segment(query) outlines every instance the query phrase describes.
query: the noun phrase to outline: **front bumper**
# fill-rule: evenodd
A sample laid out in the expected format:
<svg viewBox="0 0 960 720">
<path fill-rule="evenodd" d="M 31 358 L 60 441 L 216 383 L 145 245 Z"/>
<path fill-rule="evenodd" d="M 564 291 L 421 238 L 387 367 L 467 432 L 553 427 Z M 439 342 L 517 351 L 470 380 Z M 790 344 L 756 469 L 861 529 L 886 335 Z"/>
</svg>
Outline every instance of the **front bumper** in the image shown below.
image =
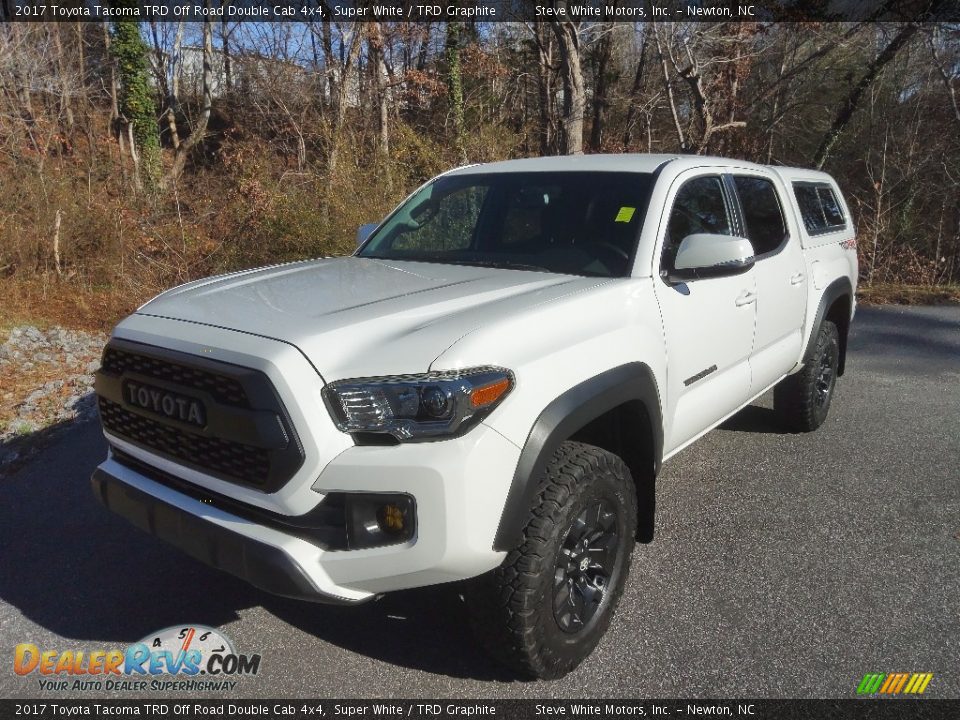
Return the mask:
<svg viewBox="0 0 960 720">
<path fill-rule="evenodd" d="M 94 472 L 91 481 L 95 495 L 111 511 L 124 517 L 138 527 L 175 546 L 202 562 L 236 576 L 270 593 L 287 597 L 340 604 L 360 601 L 328 594 L 315 585 L 306 571 L 294 558 L 279 547 L 253 538 L 231 529 L 211 519 L 202 518 L 123 481 L 102 466 Z"/>
<path fill-rule="evenodd" d="M 506 554 L 493 550 L 493 543 L 521 449 L 483 422 L 459 438 L 388 446 L 360 446 L 336 428 L 321 396 L 324 381 L 303 354 L 287 343 L 215 327 L 135 314 L 115 330 L 116 337 L 262 372 L 270 380 L 302 443 L 303 464 L 280 488 L 260 488 L 228 481 L 109 431 L 104 433 L 113 451 L 93 477 L 98 494 L 110 509 L 197 558 L 277 594 L 322 601 L 356 603 L 390 591 L 470 578 L 498 566 Z M 328 502 L 332 493 L 404 494 L 412 497 L 416 510 L 415 535 L 404 543 L 351 550 L 334 549 L 317 536 L 297 530 L 298 523 Z"/>
<path fill-rule="evenodd" d="M 160 481 L 111 455 L 94 473 L 93 484 L 98 496 L 109 509 L 205 563 L 235 575 L 271 593 L 322 602 L 358 603 L 389 591 L 471 578 L 500 565 L 505 553 L 493 551 L 493 541 L 519 455 L 519 448 L 483 423 L 462 437 L 445 441 L 384 446 L 353 446 L 330 461 L 309 489 L 317 506 L 328 493 L 406 493 L 416 501 L 416 533 L 412 540 L 399 544 L 353 550 L 331 550 L 303 535 L 234 512 Z M 146 466 L 160 467 L 155 458 L 134 447 L 121 448 Z M 176 475 L 175 468 L 163 467 L 164 472 Z"/>
</svg>

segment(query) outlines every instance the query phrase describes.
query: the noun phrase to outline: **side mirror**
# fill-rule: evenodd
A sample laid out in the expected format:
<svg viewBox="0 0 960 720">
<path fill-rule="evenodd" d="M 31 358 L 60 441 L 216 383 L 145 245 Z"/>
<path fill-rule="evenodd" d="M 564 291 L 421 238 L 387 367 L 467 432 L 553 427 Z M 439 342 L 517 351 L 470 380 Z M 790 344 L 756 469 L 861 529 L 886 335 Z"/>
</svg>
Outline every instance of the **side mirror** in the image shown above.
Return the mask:
<svg viewBox="0 0 960 720">
<path fill-rule="evenodd" d="M 379 223 L 368 223 L 360 226 L 357 231 L 356 238 L 356 243 L 358 247 L 363 244 L 372 233 L 379 225 Z"/>
<path fill-rule="evenodd" d="M 681 243 L 676 255 L 673 268 L 668 273 L 668 279 L 672 282 L 679 282 L 736 275 L 747 271 L 754 265 L 754 250 L 749 240 L 739 237 L 717 234 L 697 233 L 686 236 Z"/>
</svg>

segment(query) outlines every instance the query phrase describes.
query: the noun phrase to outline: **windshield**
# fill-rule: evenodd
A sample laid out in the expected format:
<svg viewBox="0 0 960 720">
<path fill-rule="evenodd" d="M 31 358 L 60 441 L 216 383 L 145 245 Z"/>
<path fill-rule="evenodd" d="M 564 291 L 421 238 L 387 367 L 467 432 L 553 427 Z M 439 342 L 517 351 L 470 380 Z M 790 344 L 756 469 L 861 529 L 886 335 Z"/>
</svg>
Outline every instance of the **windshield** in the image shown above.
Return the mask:
<svg viewBox="0 0 960 720">
<path fill-rule="evenodd" d="M 438 178 L 402 204 L 356 253 L 361 257 L 487 266 L 589 276 L 620 277 L 629 274 L 639 231 L 648 203 L 651 176 L 647 174 L 614 172 L 532 172 L 454 175 Z"/>
</svg>

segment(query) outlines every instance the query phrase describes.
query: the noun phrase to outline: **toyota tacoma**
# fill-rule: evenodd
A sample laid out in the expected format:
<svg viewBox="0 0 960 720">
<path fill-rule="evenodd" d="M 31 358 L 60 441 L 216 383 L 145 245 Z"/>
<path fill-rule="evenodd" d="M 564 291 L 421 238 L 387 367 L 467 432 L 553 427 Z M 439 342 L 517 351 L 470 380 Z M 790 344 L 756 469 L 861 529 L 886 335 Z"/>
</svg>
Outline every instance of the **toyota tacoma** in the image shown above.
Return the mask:
<svg viewBox="0 0 960 720">
<path fill-rule="evenodd" d="M 112 511 L 199 559 L 275 594 L 316 601 L 354 605 L 396 590 L 459 581 L 481 644 L 523 675 L 556 679 L 588 657 L 608 627 L 627 578 L 634 542 L 653 539 L 656 476 L 663 463 L 772 387 L 775 408 L 796 431 L 812 431 L 824 422 L 844 364 L 858 271 L 854 225 L 838 186 L 822 172 L 694 156 L 594 155 L 516 160 L 457 168 L 424 184 L 376 227 L 363 226 L 354 254 L 266 267 L 191 282 L 160 294 L 118 325 L 105 349 L 95 388 L 109 455 L 91 478 L 97 496 Z"/>
</svg>

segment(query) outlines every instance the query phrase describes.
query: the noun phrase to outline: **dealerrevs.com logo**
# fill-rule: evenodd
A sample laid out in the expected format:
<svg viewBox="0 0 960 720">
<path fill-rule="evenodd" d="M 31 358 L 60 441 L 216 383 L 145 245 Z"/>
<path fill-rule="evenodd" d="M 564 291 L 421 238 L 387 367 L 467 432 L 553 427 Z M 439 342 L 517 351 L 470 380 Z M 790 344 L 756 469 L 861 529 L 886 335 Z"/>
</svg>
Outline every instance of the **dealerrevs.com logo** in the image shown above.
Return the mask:
<svg viewBox="0 0 960 720">
<path fill-rule="evenodd" d="M 260 670 L 261 655 L 237 653 L 231 641 L 218 630 L 201 625 L 171 626 L 124 648 L 83 651 L 43 649 L 32 643 L 19 643 L 14 650 L 14 672 L 22 676 L 38 676 L 39 690 L 56 691 L 110 690 L 118 691 L 231 691 L 238 685 L 237 676 L 256 675 Z"/>
</svg>

